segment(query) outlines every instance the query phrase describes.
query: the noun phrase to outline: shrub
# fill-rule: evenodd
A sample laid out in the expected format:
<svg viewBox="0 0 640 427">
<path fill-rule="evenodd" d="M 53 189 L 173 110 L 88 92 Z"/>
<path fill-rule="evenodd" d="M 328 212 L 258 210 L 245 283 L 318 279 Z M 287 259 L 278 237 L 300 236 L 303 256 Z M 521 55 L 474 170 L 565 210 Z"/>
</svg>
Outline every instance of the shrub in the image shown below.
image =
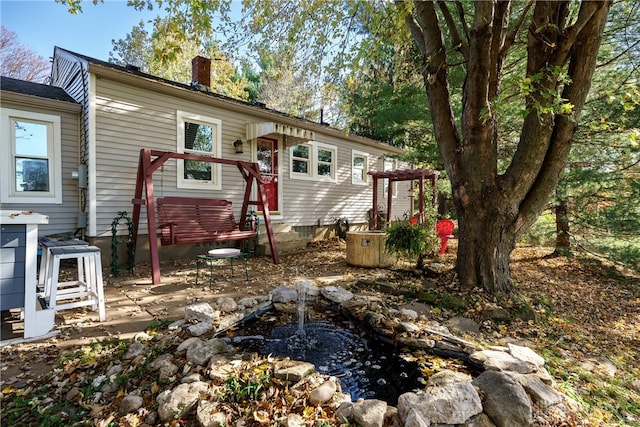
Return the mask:
<svg viewBox="0 0 640 427">
<path fill-rule="evenodd" d="M 552 211 L 545 211 L 536 221 L 519 239 L 519 243 L 527 244 L 535 246 L 555 246 L 556 230 L 555 217 Z"/>
<path fill-rule="evenodd" d="M 404 220 L 392 222 L 386 230 L 387 236 L 385 243 L 385 249 L 388 253 L 392 253 L 410 260 L 417 259 L 418 268 L 421 268 L 422 259 L 428 254 L 434 252 L 438 246 L 438 241 L 435 232 L 435 215 L 431 214 L 425 213 L 425 223 L 421 225 L 412 223 Z"/>
</svg>

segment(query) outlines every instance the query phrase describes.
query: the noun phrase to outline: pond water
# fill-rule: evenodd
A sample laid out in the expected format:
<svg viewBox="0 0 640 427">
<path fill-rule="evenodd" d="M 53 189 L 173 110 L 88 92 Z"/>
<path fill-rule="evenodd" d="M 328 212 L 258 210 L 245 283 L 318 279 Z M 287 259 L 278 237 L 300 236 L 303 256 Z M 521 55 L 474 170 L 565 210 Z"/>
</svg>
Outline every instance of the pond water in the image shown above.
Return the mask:
<svg viewBox="0 0 640 427">
<path fill-rule="evenodd" d="M 344 393 L 349 393 L 353 402 L 359 398 L 370 399 L 380 399 L 392 405 L 397 404 L 398 397 L 403 393 L 420 388 L 418 363 L 407 361 L 389 345 L 370 339 L 352 323 L 333 313 L 316 313 L 313 320 L 304 322 L 304 333 L 299 333 L 299 320 L 294 316 L 283 313 L 268 313 L 258 319 L 248 322 L 228 334 L 229 337 L 244 337 L 237 345 L 246 351 L 255 352 L 263 356 L 272 355 L 313 363 L 319 373 L 338 377 Z"/>
</svg>

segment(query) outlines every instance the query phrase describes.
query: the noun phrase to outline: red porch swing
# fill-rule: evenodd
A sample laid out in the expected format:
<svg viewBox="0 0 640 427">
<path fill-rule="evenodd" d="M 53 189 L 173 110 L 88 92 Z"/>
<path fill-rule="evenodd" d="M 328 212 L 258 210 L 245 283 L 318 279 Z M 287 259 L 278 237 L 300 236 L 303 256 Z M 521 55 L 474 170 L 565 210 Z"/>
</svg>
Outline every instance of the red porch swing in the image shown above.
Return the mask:
<svg viewBox="0 0 640 427">
<path fill-rule="evenodd" d="M 248 208 L 252 205 L 261 207 L 274 265 L 279 263 L 279 257 L 273 233 L 263 180 L 257 163 L 171 152 L 146 149 L 141 149 L 136 184 L 135 194 L 132 200 L 133 208 L 132 220 L 133 224 L 133 246 L 137 247 L 141 206 L 146 206 L 150 257 L 152 272 L 152 284 L 159 284 L 161 280 L 158 246 L 156 235 L 156 224 L 154 190 L 152 177 L 154 172 L 170 159 L 176 159 L 189 160 L 236 166 L 239 170 L 246 183 L 238 230 L 238 238 L 245 238 L 248 233 L 239 231 L 246 229 Z M 190 238 L 190 243 L 220 241 L 222 237 L 218 239 L 201 233 L 200 237 L 194 237 Z M 250 200 L 254 181 L 256 185 L 257 200 Z M 225 232 L 224 236 L 234 238 L 228 230 L 220 230 Z M 194 198 L 182 198 L 186 203 L 193 202 Z M 220 205 L 220 203 L 214 203 L 204 202 L 203 205 Z M 226 210 L 231 208 L 224 203 Z M 181 199 L 174 197 L 170 199 Z M 143 189 L 145 194 L 143 199 Z"/>
</svg>

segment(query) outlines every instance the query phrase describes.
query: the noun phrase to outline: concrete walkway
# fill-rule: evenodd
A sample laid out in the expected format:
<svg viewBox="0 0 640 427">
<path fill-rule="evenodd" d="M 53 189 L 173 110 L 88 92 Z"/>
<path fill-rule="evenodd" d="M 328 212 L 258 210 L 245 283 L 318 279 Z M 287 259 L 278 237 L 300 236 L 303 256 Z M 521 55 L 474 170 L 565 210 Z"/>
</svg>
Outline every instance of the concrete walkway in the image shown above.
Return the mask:
<svg viewBox="0 0 640 427">
<path fill-rule="evenodd" d="M 106 322 L 98 322 L 98 314 L 87 307 L 60 311 L 56 313 L 56 327 L 50 336 L 35 338 L 30 342 L 53 343 L 59 348 L 78 346 L 91 340 L 112 337 L 130 339 L 147 328 L 155 321 L 171 321 L 183 318 L 186 305 L 196 302 L 211 302 L 225 296 L 236 298 L 252 295 L 264 295 L 276 287 L 291 285 L 295 277 L 304 277 L 326 283 L 340 281 L 351 282 L 355 279 L 384 274 L 384 270 L 353 267 L 346 263 L 344 245 L 317 251 L 310 251 L 284 257 L 279 265 L 274 265 L 268 257 L 250 258 L 248 262 L 249 281 L 245 280 L 244 269 L 239 265 L 235 266 L 233 276 L 226 260 L 221 260 L 214 269 L 211 290 L 209 286 L 209 271 L 200 267 L 198 282 L 196 286 L 196 260 L 182 260 L 166 262 L 161 266 L 162 283 L 155 286 L 152 282 L 148 264 L 137 265 L 132 276 L 125 271 L 117 277 L 112 276 L 107 268 L 103 268 L 106 316 Z M 19 312 L 3 312 L 1 339 L 4 345 L 22 344 L 22 323 L 19 319 Z"/>
</svg>

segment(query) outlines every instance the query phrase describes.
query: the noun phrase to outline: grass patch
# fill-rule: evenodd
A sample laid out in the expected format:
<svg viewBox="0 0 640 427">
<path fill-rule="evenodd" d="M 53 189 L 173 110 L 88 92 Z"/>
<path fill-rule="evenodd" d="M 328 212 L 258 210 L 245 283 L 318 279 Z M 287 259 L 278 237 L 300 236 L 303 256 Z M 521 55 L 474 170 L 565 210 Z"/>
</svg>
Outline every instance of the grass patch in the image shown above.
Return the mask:
<svg viewBox="0 0 640 427">
<path fill-rule="evenodd" d="M 553 376 L 562 380 L 557 385 L 559 390 L 578 404 L 585 417 L 594 425 L 638 425 L 636 420 L 640 420 L 640 395 L 637 388 L 637 376 L 620 370 L 619 375 L 612 376 L 602 370 L 586 370 L 571 358 L 568 358 L 554 347 L 548 347 L 541 352 L 547 363 L 547 369 Z"/>
</svg>

